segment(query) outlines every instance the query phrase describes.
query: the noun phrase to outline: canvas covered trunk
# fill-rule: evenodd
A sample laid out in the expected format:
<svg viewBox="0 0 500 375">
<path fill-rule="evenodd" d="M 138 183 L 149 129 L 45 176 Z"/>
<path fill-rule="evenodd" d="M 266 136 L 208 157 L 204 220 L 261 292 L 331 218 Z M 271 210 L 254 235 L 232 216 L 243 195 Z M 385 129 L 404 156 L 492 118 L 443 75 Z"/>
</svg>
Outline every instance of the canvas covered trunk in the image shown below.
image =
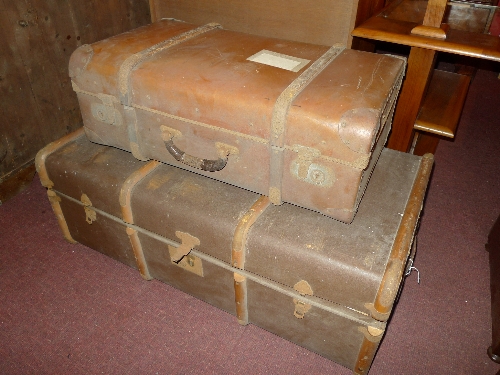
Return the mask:
<svg viewBox="0 0 500 375">
<path fill-rule="evenodd" d="M 36 163 L 41 181 L 48 189 L 48 196 L 66 239 L 79 242 L 137 269 L 145 279 L 158 279 L 207 302 L 236 316 L 240 324 L 252 323 L 343 365 L 358 374 L 367 373 L 384 332 L 407 265 L 432 164 L 432 156 L 420 157 L 384 149 L 356 217 L 350 225 L 290 204 L 272 205 L 267 197 L 155 161 L 140 162 L 127 152 L 89 142 L 81 130 L 47 146 L 37 156 Z"/>
<path fill-rule="evenodd" d="M 161 21 L 90 45 L 81 46 L 72 55 L 69 69 L 74 89 L 78 96 L 86 133 L 91 141 L 129 151 L 140 160 L 157 160 L 268 196 L 274 205 L 289 202 L 349 223 L 354 216 L 375 164 L 386 141 L 395 104 L 405 67 L 404 59 L 346 49 L 340 45 L 331 47 L 274 39 L 224 30 L 217 24 L 198 26 L 174 20 Z"/>
</svg>

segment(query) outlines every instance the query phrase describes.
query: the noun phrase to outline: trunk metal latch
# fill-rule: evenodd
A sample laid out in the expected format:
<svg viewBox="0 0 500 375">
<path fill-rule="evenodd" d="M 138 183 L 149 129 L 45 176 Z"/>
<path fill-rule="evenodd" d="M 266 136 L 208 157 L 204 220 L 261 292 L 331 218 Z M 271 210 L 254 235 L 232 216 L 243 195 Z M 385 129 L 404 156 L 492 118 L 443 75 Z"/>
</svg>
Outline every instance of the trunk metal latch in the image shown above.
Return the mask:
<svg viewBox="0 0 500 375">
<path fill-rule="evenodd" d="M 313 307 L 309 304 L 296 298 L 293 298 L 293 302 L 295 307 L 294 316 L 299 319 L 303 319 L 306 313 Z M 301 280 L 294 285 L 294 289 L 298 292 L 303 296 L 308 295 L 313 296 L 313 291 L 309 283 L 305 280 Z"/>
</svg>

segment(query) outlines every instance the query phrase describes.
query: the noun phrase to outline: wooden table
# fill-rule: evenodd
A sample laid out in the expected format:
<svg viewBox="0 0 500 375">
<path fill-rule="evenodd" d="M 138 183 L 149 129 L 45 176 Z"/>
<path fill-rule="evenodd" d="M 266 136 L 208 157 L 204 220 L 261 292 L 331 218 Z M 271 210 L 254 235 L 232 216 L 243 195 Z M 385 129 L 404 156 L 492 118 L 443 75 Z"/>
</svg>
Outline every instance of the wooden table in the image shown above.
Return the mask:
<svg viewBox="0 0 500 375">
<path fill-rule="evenodd" d="M 438 137 L 428 136 L 432 133 L 440 137 L 453 137 L 459 118 L 470 80 L 463 76 L 446 72 L 435 74 L 434 69 L 436 54 L 442 52 L 496 61 L 500 61 L 500 38 L 486 34 L 449 28 L 442 24 L 445 8 L 447 4 L 446 0 L 431 0 L 427 3 L 415 0 L 398 0 L 393 2 L 380 13 L 369 19 L 353 30 L 352 35 L 357 37 L 409 46 L 411 50 L 408 60 L 408 69 L 394 117 L 392 133 L 387 146 L 406 153 L 411 150 L 415 129 L 423 133 L 423 146 L 415 149 L 413 153 L 421 155 L 426 152 L 433 152 L 437 146 Z M 426 9 L 424 19 L 419 18 L 422 13 L 422 6 Z M 435 76 L 440 82 L 433 81 Z M 434 9 L 427 9 L 433 5 Z"/>
<path fill-rule="evenodd" d="M 488 243 L 486 246 L 487 251 L 489 251 L 490 273 L 491 303 L 492 329 L 492 344 L 488 349 L 488 354 L 493 361 L 500 364 L 500 215 L 492 228 L 488 237 Z"/>
</svg>

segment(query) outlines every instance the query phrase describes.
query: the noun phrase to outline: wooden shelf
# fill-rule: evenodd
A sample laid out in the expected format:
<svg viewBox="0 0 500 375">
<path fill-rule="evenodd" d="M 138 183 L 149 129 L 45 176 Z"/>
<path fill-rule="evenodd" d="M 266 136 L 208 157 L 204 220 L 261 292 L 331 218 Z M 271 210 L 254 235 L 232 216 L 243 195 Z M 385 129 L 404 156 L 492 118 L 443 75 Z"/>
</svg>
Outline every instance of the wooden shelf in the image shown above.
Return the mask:
<svg viewBox="0 0 500 375">
<path fill-rule="evenodd" d="M 470 80 L 469 76 L 462 75 L 439 70 L 435 70 L 432 76 L 427 93 L 414 126 L 415 130 L 434 134 L 450 138 L 454 138 L 456 130 L 467 93 Z"/>
<path fill-rule="evenodd" d="M 377 16 L 371 18 L 358 27 L 353 30 L 352 35 L 358 37 L 422 48 L 496 61 L 500 61 L 500 38 L 492 35 L 477 33 L 454 29 L 450 28 L 446 33 L 446 39 L 440 39 L 432 38 L 411 34 L 411 30 L 420 25 L 418 23 L 404 20 L 399 17 L 392 19 L 389 12 L 383 12 Z M 407 1 L 400 4 L 400 6 L 407 5 Z M 408 13 L 408 18 L 411 19 L 411 13 Z"/>
<path fill-rule="evenodd" d="M 443 0 L 393 0 L 381 13 L 369 19 L 353 30 L 352 35 L 356 37 L 404 45 L 411 47 L 408 59 L 408 68 L 394 115 L 392 131 L 386 147 L 405 152 L 412 152 L 418 155 L 435 152 L 440 138 L 445 137 L 454 138 L 470 80 L 469 77 L 434 70 L 436 55 L 442 52 L 500 62 L 500 38 L 486 34 L 497 9 L 493 6 Z"/>
</svg>

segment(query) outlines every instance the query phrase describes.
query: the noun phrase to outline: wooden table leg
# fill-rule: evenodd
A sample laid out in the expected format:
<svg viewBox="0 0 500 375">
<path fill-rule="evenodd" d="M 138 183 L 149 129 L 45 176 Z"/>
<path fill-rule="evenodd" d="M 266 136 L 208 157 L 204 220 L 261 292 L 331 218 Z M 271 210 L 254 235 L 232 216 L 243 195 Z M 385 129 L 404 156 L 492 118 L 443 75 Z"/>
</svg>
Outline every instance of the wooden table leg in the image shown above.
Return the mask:
<svg viewBox="0 0 500 375">
<path fill-rule="evenodd" d="M 408 152 L 410 148 L 414 133 L 413 128 L 419 112 L 428 84 L 432 75 L 436 55 L 435 51 L 412 46 L 408 60 L 408 69 L 401 93 L 398 101 L 393 122 L 392 131 L 388 143 L 389 148 L 404 152 Z"/>
<path fill-rule="evenodd" d="M 491 299 L 492 332 L 492 344 L 488 349 L 488 354 L 493 361 L 500 364 L 500 216 L 491 230 L 488 239 L 487 250 L 489 251 L 490 273 Z"/>
<path fill-rule="evenodd" d="M 355 27 L 360 25 L 374 15 L 379 13 L 385 6 L 385 0 L 358 0 L 358 6 L 356 14 Z M 354 37 L 352 41 L 351 47 L 352 49 L 370 52 L 374 52 L 376 48 L 376 41 L 366 39 L 362 38 L 358 38 Z"/>
<path fill-rule="evenodd" d="M 414 155 L 422 156 L 427 153 L 435 154 L 437 147 L 439 143 L 440 139 L 437 135 L 431 135 L 423 133 L 418 133 L 418 140 L 413 151 Z"/>
</svg>

